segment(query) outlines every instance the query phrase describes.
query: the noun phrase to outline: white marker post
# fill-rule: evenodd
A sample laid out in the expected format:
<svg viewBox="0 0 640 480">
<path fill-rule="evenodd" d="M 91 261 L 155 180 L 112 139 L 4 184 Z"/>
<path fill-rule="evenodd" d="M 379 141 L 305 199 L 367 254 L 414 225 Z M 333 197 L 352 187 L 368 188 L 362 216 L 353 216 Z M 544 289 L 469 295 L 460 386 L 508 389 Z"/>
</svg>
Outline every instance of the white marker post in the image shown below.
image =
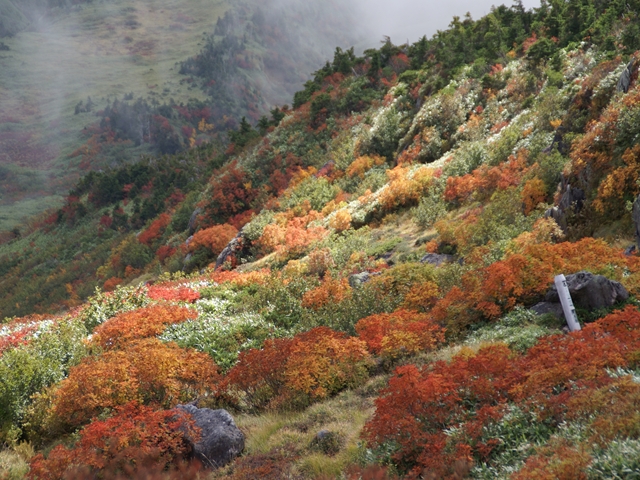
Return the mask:
<svg viewBox="0 0 640 480">
<path fill-rule="evenodd" d="M 580 331 L 581 329 L 575 309 L 567 284 L 566 277 L 562 274 L 556 276 L 554 281 L 568 326 L 571 332 Z"/>
</svg>

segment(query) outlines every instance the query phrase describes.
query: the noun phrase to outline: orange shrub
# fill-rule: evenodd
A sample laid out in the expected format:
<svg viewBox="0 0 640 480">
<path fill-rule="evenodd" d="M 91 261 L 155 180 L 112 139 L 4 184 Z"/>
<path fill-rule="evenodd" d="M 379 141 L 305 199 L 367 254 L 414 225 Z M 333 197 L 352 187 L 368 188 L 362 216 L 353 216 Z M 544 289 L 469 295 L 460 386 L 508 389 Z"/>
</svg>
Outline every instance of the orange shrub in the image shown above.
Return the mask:
<svg viewBox="0 0 640 480">
<path fill-rule="evenodd" d="M 527 164 L 527 158 L 528 152 L 525 150 L 520 150 L 516 156 L 511 156 L 508 161 L 494 167 L 483 165 L 469 174 L 458 177 L 448 177 L 444 197 L 448 201 L 464 202 L 473 196 L 476 200 L 489 197 L 496 189 L 505 190 L 510 187 L 519 185 L 524 174 L 528 171 Z"/>
<path fill-rule="evenodd" d="M 103 289 L 108 292 L 113 290 L 124 281 L 123 280 L 122 278 L 114 277 L 112 277 L 105 281 L 103 285 Z"/>
<path fill-rule="evenodd" d="M 635 198 L 640 192 L 640 188 L 637 183 L 637 180 L 640 176 L 640 145 L 635 145 L 634 147 L 626 150 L 622 157 L 624 165 L 617 168 L 607 175 L 602 181 L 598 187 L 597 197 L 594 203 L 595 208 L 600 212 L 607 210 L 612 212 L 624 206 L 623 200 L 630 195 Z"/>
<path fill-rule="evenodd" d="M 122 347 L 133 340 L 156 336 L 162 333 L 168 325 L 180 323 L 197 317 L 197 312 L 189 308 L 165 305 L 156 305 L 120 314 L 108 320 L 96 329 L 92 338 L 92 342 L 105 348 Z"/>
<path fill-rule="evenodd" d="M 440 292 L 437 284 L 431 281 L 427 281 L 414 284 L 404 297 L 403 308 L 422 311 L 426 311 L 434 306 L 438 298 Z"/>
<path fill-rule="evenodd" d="M 318 327 L 289 339 L 266 340 L 262 350 L 251 349 L 240 353 L 238 363 L 230 371 L 224 381 L 230 390 L 242 392 L 250 405 L 259 408 L 269 404 L 277 406 L 323 398 L 347 387 L 354 386 L 366 378 L 370 358 L 362 341 L 331 330 L 325 327 Z"/>
<path fill-rule="evenodd" d="M 310 222 L 317 220 L 322 216 L 317 212 L 312 211 L 300 217 L 295 217 L 288 219 L 284 225 L 276 223 L 272 224 L 266 226 L 261 237 L 257 242 L 259 246 L 268 252 L 276 250 L 281 260 L 285 260 L 291 257 L 298 257 L 304 253 L 311 244 L 327 236 L 329 231 L 323 227 L 313 227 L 309 226 Z"/>
<path fill-rule="evenodd" d="M 266 283 L 271 273 L 270 269 L 265 268 L 259 270 L 248 272 L 239 272 L 236 270 L 227 271 L 221 270 L 217 270 L 211 275 L 211 279 L 218 284 L 227 283 L 227 282 L 239 287 L 245 287 L 251 285 L 261 285 Z"/>
<path fill-rule="evenodd" d="M 346 278 L 339 279 L 328 278 L 319 286 L 304 293 L 302 300 L 302 306 L 306 308 L 310 308 L 314 310 L 318 310 L 330 303 L 339 303 L 352 295 L 352 290 Z"/>
<path fill-rule="evenodd" d="M 190 452 L 189 446 L 185 440 L 185 433 L 194 438 L 198 438 L 199 432 L 185 416 L 176 411 L 157 411 L 130 401 L 125 406 L 117 407 L 114 415 L 106 420 L 96 421 L 79 432 L 79 439 L 71 449 L 58 444 L 45 459 L 42 453 L 37 455 L 31 460 L 30 470 L 27 478 L 35 480 L 59 480 L 65 478 L 92 478 L 99 472 L 104 476 L 125 475 L 130 478 L 145 473 L 151 478 L 150 472 L 158 474 L 164 471 L 176 469 L 176 461 L 187 458 Z"/>
<path fill-rule="evenodd" d="M 154 300 L 177 301 L 192 303 L 200 298 L 199 292 L 195 291 L 188 287 L 180 286 L 170 287 L 172 286 L 154 285 L 148 287 L 148 297 Z"/>
<path fill-rule="evenodd" d="M 174 344 L 164 344 L 156 339 L 147 339 L 129 345 L 126 351 L 120 350 L 110 350 L 99 356 L 86 357 L 81 363 L 70 370 L 68 378 L 62 381 L 54 393 L 52 412 L 54 417 L 64 430 L 76 428 L 87 423 L 106 409 L 114 408 L 134 401 L 170 408 L 181 402 L 188 401 L 198 396 L 215 390 L 220 379 L 217 367 L 208 355 L 190 350 L 181 349 Z"/>
<path fill-rule="evenodd" d="M 364 428 L 363 435 L 371 446 L 393 443 L 397 448 L 391 457 L 402 473 L 407 473 L 409 478 L 417 478 L 425 469 L 436 478 L 453 478 L 455 465 L 461 462 L 468 462 L 474 458 L 486 458 L 496 446 L 495 440 L 481 441 L 482 428 L 503 415 L 502 405 L 508 398 L 508 392 L 517 378 L 511 375 L 517 368 L 517 358 L 504 344 L 483 348 L 474 355 L 455 357 L 451 363 L 438 362 L 422 371 L 412 364 L 397 368 L 388 385 L 375 401 L 376 411 Z M 452 439 L 445 433 L 445 429 L 455 427 L 462 431 Z M 475 410 L 474 415 L 466 409 Z"/>
<path fill-rule="evenodd" d="M 352 217 L 348 211 L 343 209 L 337 212 L 331 219 L 329 223 L 329 226 L 338 232 L 341 232 L 350 228 L 351 226 Z"/>
<path fill-rule="evenodd" d="M 591 477 L 587 474 L 587 467 L 592 462 L 592 458 L 584 448 L 577 448 L 562 443 L 569 443 L 566 440 L 559 445 L 556 445 L 552 448 L 546 448 L 540 449 L 540 453 L 533 455 L 527 459 L 524 466 L 510 478 L 517 480 L 527 480 L 535 478 L 541 480 L 586 480 Z"/>
<path fill-rule="evenodd" d="M 521 195 L 525 215 L 527 215 L 533 211 L 539 204 L 545 201 L 546 197 L 546 188 L 543 181 L 539 178 L 535 178 L 525 183 Z"/>
<path fill-rule="evenodd" d="M 384 210 L 390 211 L 398 207 L 407 206 L 417 202 L 426 191 L 430 185 L 434 174 L 433 169 L 426 167 L 422 167 L 416 170 L 411 173 L 411 168 L 399 165 L 392 170 L 386 171 L 390 181 L 386 189 L 383 190 L 379 198 L 380 204 Z"/>
<path fill-rule="evenodd" d="M 611 378 L 610 369 L 637 365 L 640 342 L 640 313 L 636 307 L 627 307 L 568 335 L 557 334 L 543 338 L 523 356 L 517 355 L 504 345 L 498 344 L 483 348 L 476 353 L 469 349 L 453 358 L 450 363 L 437 362 L 420 370 L 413 365 L 400 366 L 376 401 L 376 412 L 366 425 L 363 434 L 370 446 L 395 445 L 391 458 L 400 471 L 410 478 L 417 478 L 425 469 L 438 478 L 454 478 L 452 468 L 456 461 L 487 463 L 500 440 L 487 438 L 485 427 L 501 419 L 512 405 L 554 428 L 566 422 L 582 422 L 589 440 L 577 448 L 560 437 L 551 436 L 551 441 L 530 457 L 515 478 L 584 478 L 584 468 L 591 461 L 588 449 L 593 443 L 605 447 L 614 439 L 635 438 L 639 435 L 637 412 L 640 405 L 640 387 L 631 377 Z M 456 428 L 456 435 L 450 436 L 450 428 Z"/>
<path fill-rule="evenodd" d="M 398 310 L 390 314 L 376 314 L 359 320 L 355 327 L 358 334 L 371 352 L 392 358 L 431 350 L 444 340 L 444 329 L 433 322 L 429 315 L 408 310 Z"/>
<path fill-rule="evenodd" d="M 357 176 L 363 179 L 366 172 L 371 169 L 374 165 L 377 166 L 385 164 L 385 159 L 377 155 L 368 156 L 367 155 L 359 157 L 353 161 L 346 171 L 346 172 L 349 177 L 353 177 Z"/>
<path fill-rule="evenodd" d="M 227 224 L 217 225 L 200 231 L 195 234 L 189 244 L 189 251 L 193 252 L 195 250 L 199 247 L 203 247 L 208 249 L 215 255 L 219 255 L 227 245 L 237 234 L 238 230 L 231 225 Z"/>
</svg>

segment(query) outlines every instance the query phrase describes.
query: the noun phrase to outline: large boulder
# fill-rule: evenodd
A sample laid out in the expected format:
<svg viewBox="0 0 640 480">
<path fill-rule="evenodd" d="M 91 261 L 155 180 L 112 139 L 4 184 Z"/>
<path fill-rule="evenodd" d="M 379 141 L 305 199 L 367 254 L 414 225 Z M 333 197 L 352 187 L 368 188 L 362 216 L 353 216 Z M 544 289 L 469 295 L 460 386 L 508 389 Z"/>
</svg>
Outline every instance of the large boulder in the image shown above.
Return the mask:
<svg viewBox="0 0 640 480">
<path fill-rule="evenodd" d="M 636 60 L 632 59 L 625 70 L 622 73 L 619 78 L 617 85 L 617 91 L 627 93 L 629 89 L 633 75 L 633 72 L 635 61 Z"/>
<path fill-rule="evenodd" d="M 217 269 L 229 260 L 237 259 L 237 256 L 245 250 L 246 244 L 243 231 L 241 230 L 227 245 L 222 251 L 219 255 L 216 261 L 215 269 Z"/>
<path fill-rule="evenodd" d="M 244 449 L 244 435 L 237 427 L 231 415 L 225 410 L 213 410 L 206 408 L 198 408 L 192 405 L 180 405 L 176 408 L 181 410 L 192 418 L 196 427 L 200 429 L 201 435 L 196 443 L 187 435 L 187 440 L 192 446 L 194 457 L 200 460 L 205 467 L 216 468 L 226 465 L 239 455 Z"/>
<path fill-rule="evenodd" d="M 565 233 L 566 232 L 567 226 L 566 214 L 571 210 L 575 213 L 579 213 L 583 207 L 586 196 L 583 190 L 571 186 L 570 184 L 566 183 L 563 189 L 564 191 L 558 204 L 558 205 L 549 209 L 545 213 L 545 218 L 553 218 Z"/>
<path fill-rule="evenodd" d="M 566 276 L 567 283 L 574 305 L 578 309 L 582 309 L 591 311 L 611 307 L 617 303 L 628 299 L 629 295 L 625 287 L 618 282 L 610 280 L 601 275 L 595 275 L 589 272 L 583 271 Z M 554 284 L 545 296 L 545 302 L 555 303 L 560 304 L 560 299 L 556 288 Z"/>
</svg>

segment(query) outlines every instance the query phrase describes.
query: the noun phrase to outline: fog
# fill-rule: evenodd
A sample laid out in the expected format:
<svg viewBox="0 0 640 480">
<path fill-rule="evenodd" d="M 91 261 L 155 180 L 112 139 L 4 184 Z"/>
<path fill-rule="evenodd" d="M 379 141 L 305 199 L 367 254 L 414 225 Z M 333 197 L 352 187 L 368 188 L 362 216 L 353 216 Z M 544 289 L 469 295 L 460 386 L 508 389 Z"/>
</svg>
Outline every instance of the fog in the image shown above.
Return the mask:
<svg viewBox="0 0 640 480">
<path fill-rule="evenodd" d="M 425 35 L 429 38 L 439 30 L 445 30 L 454 16 L 463 17 L 468 11 L 475 20 L 489 13 L 493 5 L 502 5 L 510 6 L 514 3 L 507 0 L 502 2 L 493 0 L 448 0 L 444 1 L 434 0 L 354 0 L 357 9 L 362 17 L 362 24 L 367 26 L 367 42 L 371 43 L 371 36 L 377 33 L 378 37 L 389 36 L 394 44 L 412 43 Z M 540 0 L 523 0 L 523 6 L 527 9 L 535 8 L 540 6 Z"/>
</svg>

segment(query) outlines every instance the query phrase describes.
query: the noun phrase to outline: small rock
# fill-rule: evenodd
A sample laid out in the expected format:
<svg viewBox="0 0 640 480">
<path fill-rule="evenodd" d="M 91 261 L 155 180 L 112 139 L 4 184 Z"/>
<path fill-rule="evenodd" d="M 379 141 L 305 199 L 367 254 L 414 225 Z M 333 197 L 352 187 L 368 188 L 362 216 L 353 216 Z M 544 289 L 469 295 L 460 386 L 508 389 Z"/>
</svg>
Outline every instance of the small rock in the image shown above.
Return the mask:
<svg viewBox="0 0 640 480">
<path fill-rule="evenodd" d="M 342 441 L 339 435 L 326 429 L 324 429 L 319 431 L 311 442 L 310 447 L 327 455 L 334 455 L 338 453 L 342 445 Z"/>
<path fill-rule="evenodd" d="M 244 234 L 242 229 L 227 245 L 222 251 L 219 255 L 216 261 L 215 268 L 216 270 L 225 263 L 231 257 L 243 251 L 245 247 L 245 243 Z"/>
<path fill-rule="evenodd" d="M 216 468 L 226 465 L 239 455 L 244 449 L 244 435 L 237 427 L 231 415 L 225 410 L 213 410 L 206 408 L 199 409 L 193 405 L 180 405 L 175 407 L 185 412 L 193 419 L 195 426 L 201 430 L 201 436 L 196 443 L 187 436 L 186 439 L 192 446 L 195 458 L 199 459 L 207 468 Z"/>
</svg>

